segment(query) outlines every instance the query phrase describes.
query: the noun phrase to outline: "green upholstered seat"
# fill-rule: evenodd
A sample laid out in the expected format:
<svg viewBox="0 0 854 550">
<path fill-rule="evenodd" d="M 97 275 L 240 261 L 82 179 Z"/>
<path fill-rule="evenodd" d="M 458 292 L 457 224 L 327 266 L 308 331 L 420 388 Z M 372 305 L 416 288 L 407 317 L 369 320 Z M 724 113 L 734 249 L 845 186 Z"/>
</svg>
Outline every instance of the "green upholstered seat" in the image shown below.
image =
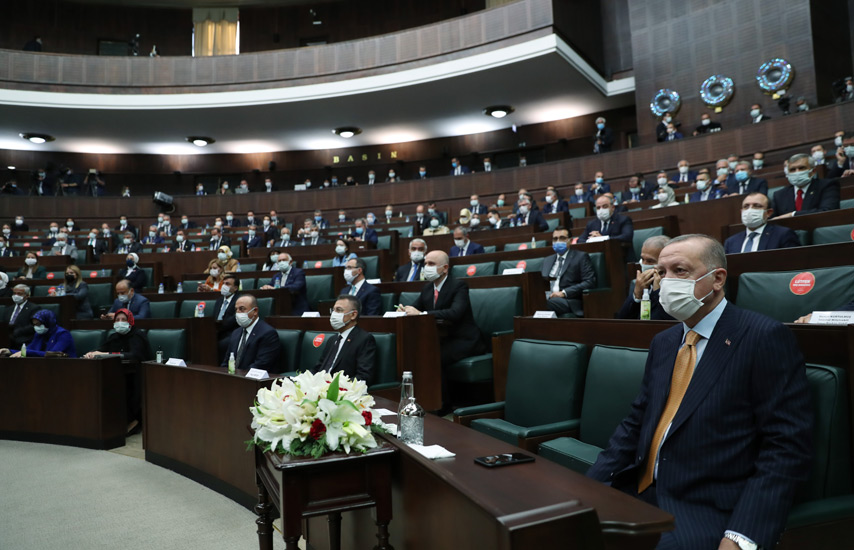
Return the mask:
<svg viewBox="0 0 854 550">
<path fill-rule="evenodd" d="M 527 272 L 541 272 L 545 257 L 541 257 L 539 258 L 532 258 L 516 260 L 504 260 L 498 263 L 496 274 L 501 275 L 505 269 L 509 269 L 521 267 Z"/>
<path fill-rule="evenodd" d="M 801 246 L 808 246 L 812 244 L 812 236 L 810 231 L 801 229 L 796 229 L 795 233 L 799 240 Z"/>
<path fill-rule="evenodd" d="M 453 277 L 460 278 L 490 276 L 495 275 L 495 262 L 483 262 L 479 263 L 468 263 L 451 266 L 451 273 Z"/>
<path fill-rule="evenodd" d="M 175 358 L 186 359 L 186 329 L 148 329 L 148 338 L 151 350 L 155 355 L 158 349 L 162 349 L 163 353 L 164 361 L 170 358 Z"/>
<path fill-rule="evenodd" d="M 798 271 L 745 273 L 739 276 L 738 291 L 736 301 L 739 307 L 759 312 L 782 322 L 792 322 L 799 317 L 814 311 L 835 310 L 841 305 L 854 300 L 854 266 L 842 266 Z M 792 288 L 801 293 L 795 295 Z M 809 284 L 814 277 L 814 284 Z"/>
<path fill-rule="evenodd" d="M 182 282 L 183 292 L 196 292 L 199 285 L 205 283 L 205 280 L 185 280 Z"/>
<path fill-rule="evenodd" d="M 87 263 L 87 252 L 85 248 L 82 249 L 78 249 L 75 256 L 72 260 L 72 264 L 73 263 L 79 266 Z"/>
<path fill-rule="evenodd" d="M 401 292 L 399 296 L 398 301 L 401 305 L 408 306 L 414 304 L 418 298 L 421 292 Z"/>
<path fill-rule="evenodd" d="M 579 219 L 587 217 L 587 208 L 584 206 L 578 206 L 580 207 L 569 208 L 569 213 L 572 219 Z"/>
<path fill-rule="evenodd" d="M 98 330 L 71 330 L 70 333 L 73 340 L 78 357 L 79 357 L 91 351 L 100 350 L 101 347 L 106 337 L 106 330 L 96 329 Z"/>
<path fill-rule="evenodd" d="M 548 227 L 547 231 L 550 232 L 554 231 L 559 225 L 561 220 L 559 219 L 561 218 L 547 218 L 546 220 Z"/>
<path fill-rule="evenodd" d="M 319 301 L 330 300 L 334 300 L 333 281 L 333 277 L 330 273 L 323 275 L 306 275 L 306 292 L 310 310 L 317 312 L 316 305 Z"/>
<path fill-rule="evenodd" d="M 634 232 L 632 242 L 635 255 L 636 258 L 640 258 L 642 246 L 645 240 L 654 236 L 663 235 L 664 233 L 663 227 L 659 226 L 655 227 L 642 229 L 635 229 Z"/>
<path fill-rule="evenodd" d="M 106 269 L 100 268 L 102 269 L 88 269 L 82 271 L 84 278 L 105 277 L 112 276 L 114 270 L 110 269 Z M 92 275 L 94 272 L 94 276 Z"/>
<path fill-rule="evenodd" d="M 508 251 L 525 250 L 531 249 L 531 241 L 528 241 L 520 243 L 509 243 L 504 245 L 504 251 Z M 536 240 L 536 248 L 545 248 L 548 243 L 544 240 Z"/>
<path fill-rule="evenodd" d="M 250 272 L 255 271 L 259 268 L 257 263 L 243 263 L 241 262 L 240 266 L 241 272 Z"/>
<path fill-rule="evenodd" d="M 46 280 L 53 282 L 58 285 L 64 283 L 65 270 L 61 271 L 47 271 L 45 276 Z"/>
<path fill-rule="evenodd" d="M 274 303 L 274 297 L 264 297 L 262 298 L 257 298 L 258 313 L 262 319 L 268 317 L 272 314 Z"/>
<path fill-rule="evenodd" d="M 51 311 L 58 317 L 60 316 L 60 303 L 53 302 L 55 303 L 43 303 L 37 304 L 43 309 Z"/>
<path fill-rule="evenodd" d="M 840 209 L 845 209 L 854 208 L 854 198 L 850 199 L 844 199 L 840 201 Z"/>
<path fill-rule="evenodd" d="M 145 273 L 146 277 L 146 284 L 145 288 L 156 288 L 159 282 L 154 281 L 153 276 L 153 267 L 141 267 L 141 270 Z"/>
<path fill-rule="evenodd" d="M 290 329 L 276 329 L 281 347 L 280 364 L 280 368 L 279 372 L 289 372 L 296 371 L 299 364 L 300 345 L 303 331 Z"/>
<path fill-rule="evenodd" d="M 328 344 L 330 338 L 337 335 L 337 332 L 327 332 L 305 331 L 300 345 L 299 364 L 297 371 L 305 371 L 309 370 L 315 366 L 322 354 L 324 346 Z M 322 339 L 317 337 L 322 336 Z"/>
<path fill-rule="evenodd" d="M 257 279 L 253 278 L 240 278 L 241 290 L 255 290 L 257 287 Z M 265 282 L 261 284 L 266 284 Z"/>
<path fill-rule="evenodd" d="M 177 306 L 177 301 L 150 301 L 149 305 L 152 319 L 166 319 L 175 318 Z"/>
<path fill-rule="evenodd" d="M 471 414 L 479 410 L 495 410 L 499 405 L 503 410 L 503 418 L 484 418 L 473 420 L 470 427 L 508 443 L 522 446 L 525 439 L 541 437 L 556 433 L 566 432 L 576 426 L 581 407 L 582 388 L 587 366 L 587 347 L 582 344 L 567 342 L 516 339 L 512 346 L 509 360 L 505 401 L 501 403 L 458 409 L 456 415 Z M 543 384 L 542 380 L 548 380 L 549 384 Z"/>
<path fill-rule="evenodd" d="M 376 247 L 378 249 L 385 250 L 389 250 L 391 247 L 392 235 L 378 235 L 378 241 Z"/>
<path fill-rule="evenodd" d="M 382 311 L 384 312 L 395 311 L 396 302 L 395 297 L 397 296 L 393 293 L 381 293 Z"/>
<path fill-rule="evenodd" d="M 372 333 L 377 345 L 376 360 L 374 376 L 372 383 L 369 390 L 374 391 L 398 386 L 397 363 L 396 334 L 392 333 Z"/>
<path fill-rule="evenodd" d="M 303 268 L 307 269 L 326 268 L 333 267 L 333 259 L 327 260 L 308 260 L 303 262 Z"/>
<path fill-rule="evenodd" d="M 204 317 L 214 317 L 214 312 L 213 310 L 216 303 L 216 300 L 206 300 L 202 301 L 198 300 L 184 300 L 181 304 L 179 310 L 179 318 L 191 318 L 195 317 L 195 309 L 198 303 L 203 302 L 205 303 L 204 313 Z"/>
<path fill-rule="evenodd" d="M 366 279 L 374 279 L 379 278 L 379 256 L 362 256 L 361 259 L 366 263 L 365 275 Z"/>
<path fill-rule="evenodd" d="M 581 412 L 578 438 L 564 437 L 540 444 L 539 454 L 580 473 L 585 473 L 594 462 L 620 423 L 629 413 L 631 404 L 637 396 L 641 386 L 648 350 L 608 346 L 595 346 L 588 362 Z"/>
<path fill-rule="evenodd" d="M 113 303 L 113 291 L 114 285 L 107 283 L 96 283 L 92 284 L 88 284 L 88 298 L 94 312 L 96 312 L 100 309 L 105 308 L 109 308 Z"/>
<path fill-rule="evenodd" d="M 854 224 L 847 224 L 843 225 L 829 226 L 816 228 L 812 234 L 812 244 L 818 245 L 823 244 L 850 242 L 854 241 Z"/>
<path fill-rule="evenodd" d="M 233 244 L 229 246 L 232 252 L 233 258 L 235 258 L 236 259 L 240 257 L 241 253 L 241 249 L 240 244 Z"/>
<path fill-rule="evenodd" d="M 604 253 L 600 252 L 588 253 L 596 276 L 596 284 L 595 289 L 609 288 L 610 286 L 609 276 Z"/>
<path fill-rule="evenodd" d="M 497 246 L 493 245 L 487 245 L 489 246 L 484 246 L 484 253 L 488 254 L 489 253 L 495 253 L 497 250 Z"/>
<path fill-rule="evenodd" d="M 774 195 L 774 194 L 783 189 L 787 187 L 787 186 L 783 185 L 785 186 L 779 186 L 771 188 L 768 189 L 768 193 L 767 195 L 770 201 Z"/>
<path fill-rule="evenodd" d="M 56 288 L 51 285 L 39 285 L 32 287 L 32 297 L 48 297 L 50 288 Z"/>
</svg>

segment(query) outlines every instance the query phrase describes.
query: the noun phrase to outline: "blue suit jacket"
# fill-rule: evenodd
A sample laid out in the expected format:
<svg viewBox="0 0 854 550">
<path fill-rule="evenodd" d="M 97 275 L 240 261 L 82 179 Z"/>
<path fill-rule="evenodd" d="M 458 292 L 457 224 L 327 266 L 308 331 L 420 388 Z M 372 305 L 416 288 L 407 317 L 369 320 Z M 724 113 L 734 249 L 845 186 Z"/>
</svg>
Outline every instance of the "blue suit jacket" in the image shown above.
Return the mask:
<svg viewBox="0 0 854 550">
<path fill-rule="evenodd" d="M 695 181 L 698 174 L 698 172 L 694 170 L 689 170 L 687 174 L 688 184 Z M 681 175 L 678 171 L 670 174 L 669 182 L 680 183 Z"/>
<path fill-rule="evenodd" d="M 250 240 L 248 239 L 248 235 L 242 238 L 243 241 L 246 242 L 246 248 L 254 248 L 261 247 L 265 246 L 264 240 L 256 234 L 256 236 Z"/>
<path fill-rule="evenodd" d="M 280 363 L 281 347 L 276 330 L 262 320 L 258 321 L 244 344 L 244 350 L 237 368 L 244 370 L 255 368 L 265 370 L 269 373 L 278 373 L 283 371 Z M 242 336 L 243 328 L 237 328 L 231 335 L 228 348 L 221 366 L 227 367 L 230 354 L 234 353 L 237 357 L 237 350 Z"/>
<path fill-rule="evenodd" d="M 536 231 L 543 232 L 548 230 L 548 225 L 542 214 L 539 210 L 532 210 L 527 217 L 527 224 L 536 227 Z M 516 225 L 524 225 L 525 217 L 518 213 L 515 217 L 515 221 Z"/>
<path fill-rule="evenodd" d="M 794 231 L 789 228 L 770 224 L 765 227 L 760 237 L 757 250 L 759 251 L 802 246 L 801 243 Z M 747 231 L 742 231 L 726 239 L 724 246 L 726 254 L 741 253 L 744 242 L 747 237 Z"/>
<path fill-rule="evenodd" d="M 361 303 L 362 308 L 361 315 L 366 316 L 378 316 L 382 315 L 382 303 L 381 294 L 378 288 L 370 283 L 364 282 L 357 293 L 356 296 Z M 351 285 L 347 285 L 342 290 L 340 294 L 350 294 L 351 289 Z"/>
<path fill-rule="evenodd" d="M 747 181 L 747 187 L 744 195 L 751 193 L 758 192 L 767 195 L 768 193 L 768 184 L 765 179 L 754 177 L 750 177 Z M 738 194 L 739 188 L 739 183 L 734 177 L 731 181 L 727 179 L 727 194 Z"/>
<path fill-rule="evenodd" d="M 366 228 L 365 231 L 361 237 L 364 242 L 370 242 L 377 245 L 378 239 L 378 235 L 375 230 L 370 228 Z M 355 238 L 360 236 L 353 231 L 351 233 L 351 237 Z"/>
<path fill-rule="evenodd" d="M 481 254 L 485 253 L 483 246 L 477 243 L 470 241 L 468 247 L 466 251 L 466 256 L 477 254 Z M 450 248 L 449 257 L 457 257 L 461 255 L 461 249 L 455 245 Z"/>
<path fill-rule="evenodd" d="M 716 548 L 727 529 L 743 534 L 764 548 L 773 548 L 784 526 L 798 484 L 810 474 L 812 411 L 803 358 L 793 334 L 782 324 L 764 316 L 727 304 L 710 338 L 660 450 L 655 490 L 658 506 L 676 517 L 676 530 L 663 536 L 659 548 Z M 683 324 L 679 324 L 656 335 L 650 346 L 641 391 L 588 475 L 635 496 L 639 477 L 650 454 L 650 445 L 669 392 L 674 363 L 683 337 Z"/>
<path fill-rule="evenodd" d="M 305 273 L 302 269 L 295 267 L 291 267 L 286 279 L 282 282 L 281 287 L 290 291 L 292 295 L 292 315 L 297 316 L 301 316 L 309 307 L 307 297 Z M 275 286 L 276 281 L 282 279 L 282 273 L 278 272 L 272 278 L 269 284 Z"/>
<path fill-rule="evenodd" d="M 594 191 L 593 188 L 593 184 L 588 185 L 588 192 L 594 199 L 600 195 L 611 191 L 610 184 L 602 182 L 599 187 L 599 188 Z"/>
<path fill-rule="evenodd" d="M 569 206 L 566 200 L 560 200 L 556 203 L 550 204 L 545 202 L 542 208 L 543 214 L 548 214 L 562 212 L 568 212 Z"/>
<path fill-rule="evenodd" d="M 633 238 L 633 223 L 630 217 L 615 214 L 611 217 L 606 234 L 613 240 L 618 240 L 631 243 Z M 598 218 L 588 222 L 585 230 L 578 240 L 579 244 L 587 241 L 589 234 L 593 231 L 601 231 L 602 223 Z"/>
<path fill-rule="evenodd" d="M 589 191 L 585 191 L 585 193 L 580 197 L 574 194 L 574 190 L 573 193 L 568 200 L 568 204 L 573 205 L 578 204 L 582 205 L 594 201 L 593 195 Z"/>
<path fill-rule="evenodd" d="M 706 200 L 712 200 L 717 199 L 722 197 L 725 191 L 725 190 L 720 187 L 713 187 L 710 191 Z M 702 196 L 704 192 L 696 191 L 690 195 L 689 202 L 702 202 L 703 200 Z"/>
<path fill-rule="evenodd" d="M 127 303 L 122 303 L 117 298 L 108 313 L 115 313 L 118 309 L 125 308 L 130 310 L 135 319 L 143 319 L 150 318 L 150 305 L 149 300 L 135 291 L 133 298 Z"/>
</svg>

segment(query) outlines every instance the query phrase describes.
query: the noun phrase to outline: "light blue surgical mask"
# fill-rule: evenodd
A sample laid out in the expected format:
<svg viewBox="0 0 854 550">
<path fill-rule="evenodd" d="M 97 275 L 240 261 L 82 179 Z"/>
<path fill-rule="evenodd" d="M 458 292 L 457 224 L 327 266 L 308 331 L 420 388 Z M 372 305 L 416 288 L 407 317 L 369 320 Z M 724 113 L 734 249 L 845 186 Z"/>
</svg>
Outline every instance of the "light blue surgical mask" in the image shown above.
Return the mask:
<svg viewBox="0 0 854 550">
<path fill-rule="evenodd" d="M 605 128 L 605 124 L 603 123 L 598 123 L 597 126 L 598 129 L 601 130 Z"/>
</svg>

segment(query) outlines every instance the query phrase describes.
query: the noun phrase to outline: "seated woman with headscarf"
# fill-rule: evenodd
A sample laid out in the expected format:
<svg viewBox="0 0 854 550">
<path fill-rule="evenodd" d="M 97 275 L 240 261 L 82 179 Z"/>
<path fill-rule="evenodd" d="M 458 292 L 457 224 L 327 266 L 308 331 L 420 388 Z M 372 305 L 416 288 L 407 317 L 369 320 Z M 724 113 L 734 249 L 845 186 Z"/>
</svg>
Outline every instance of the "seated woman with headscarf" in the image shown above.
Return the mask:
<svg viewBox="0 0 854 550">
<path fill-rule="evenodd" d="M 0 298 L 7 297 L 11 297 L 13 293 L 11 289 L 8 285 L 9 280 L 9 276 L 4 272 L 0 271 Z"/>
<path fill-rule="evenodd" d="M 119 355 L 123 360 L 144 361 L 152 360 L 153 356 L 147 336 L 134 326 L 134 316 L 127 308 L 121 308 L 114 313 L 113 324 L 114 331 L 107 338 L 105 342 L 101 345 L 99 350 L 87 352 L 83 358 L 93 358 Z"/>
<path fill-rule="evenodd" d="M 335 255 L 333 258 L 333 267 L 344 267 L 349 260 L 357 258 L 356 254 L 349 251 L 349 243 L 342 239 L 337 239 L 335 249 Z"/>
<path fill-rule="evenodd" d="M 63 353 L 72 358 L 77 358 L 74 342 L 69 331 L 58 326 L 55 314 L 51 310 L 43 309 L 33 314 L 31 320 L 36 334 L 33 339 L 27 346 L 27 357 L 44 357 L 47 352 Z M 13 357 L 21 357 L 21 350 L 7 349 L 0 350 L 0 354 L 11 353 Z"/>
<path fill-rule="evenodd" d="M 679 204 L 676 199 L 674 190 L 668 186 L 658 187 L 656 197 L 659 201 L 659 203 L 649 208 L 654 209 L 678 205 Z"/>
</svg>

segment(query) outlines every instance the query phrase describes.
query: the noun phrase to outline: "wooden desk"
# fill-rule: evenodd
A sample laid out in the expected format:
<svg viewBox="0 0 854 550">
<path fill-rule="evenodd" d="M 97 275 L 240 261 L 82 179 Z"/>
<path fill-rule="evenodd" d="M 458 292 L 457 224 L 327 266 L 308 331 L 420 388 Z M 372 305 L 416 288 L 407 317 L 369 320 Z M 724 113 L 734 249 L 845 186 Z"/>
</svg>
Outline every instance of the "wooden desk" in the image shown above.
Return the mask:
<svg viewBox="0 0 854 550">
<path fill-rule="evenodd" d="M 197 292 L 185 292 L 180 293 L 174 292 L 170 292 L 162 294 L 156 293 L 142 293 L 150 302 L 160 302 L 177 301 L 177 308 L 176 312 L 180 310 L 182 301 L 216 301 L 221 295 L 219 291 Z M 252 290 L 239 291 L 237 295 L 246 294 L 251 294 L 257 298 L 274 297 L 273 308 L 270 315 L 290 315 L 292 310 L 292 297 L 290 292 L 286 289 L 264 290 Z M 214 317 L 216 316 L 218 312 L 214 312 Z"/>
<path fill-rule="evenodd" d="M 260 387 L 269 387 L 273 378 L 258 380 L 245 378 L 246 371 L 240 370 L 234 375 L 219 367 L 193 364 L 186 367 L 176 367 L 145 361 L 143 367 L 143 434 L 146 460 L 179 473 L 212 489 L 251 509 L 257 501 L 254 453 L 246 450 L 245 442 L 250 438 L 246 428 L 251 422 L 250 408 Z"/>
<path fill-rule="evenodd" d="M 110 449 L 124 445 L 127 426 L 126 411 L 125 368 L 119 358 L 88 359 L 31 358 L 20 359 L 0 359 L 0 438 L 76 446 L 95 449 Z"/>
<path fill-rule="evenodd" d="M 432 415 L 427 415 L 425 422 L 425 445 L 438 444 L 457 454 L 455 458 L 430 461 L 390 436 L 387 440 L 398 448 L 397 465 L 393 473 L 394 520 L 391 525 L 391 541 L 396 550 L 475 549 L 493 549 L 510 550 L 567 546 L 571 548 L 603 548 L 636 550 L 655 547 L 661 533 L 673 528 L 673 518 L 667 513 L 540 457 L 533 463 L 490 469 L 474 464 L 475 457 L 499 453 L 522 452 L 519 448 Z M 375 540 L 368 512 L 358 511 L 347 515 L 342 527 L 344 539 L 351 542 L 350 548 L 370 548 Z M 318 519 L 308 519 L 308 542 L 318 550 L 328 548 L 324 535 L 325 527 Z M 396 402 L 378 399 L 377 407 L 396 410 Z M 598 515 L 598 525 L 591 529 L 588 513 L 592 507 Z"/>
</svg>

